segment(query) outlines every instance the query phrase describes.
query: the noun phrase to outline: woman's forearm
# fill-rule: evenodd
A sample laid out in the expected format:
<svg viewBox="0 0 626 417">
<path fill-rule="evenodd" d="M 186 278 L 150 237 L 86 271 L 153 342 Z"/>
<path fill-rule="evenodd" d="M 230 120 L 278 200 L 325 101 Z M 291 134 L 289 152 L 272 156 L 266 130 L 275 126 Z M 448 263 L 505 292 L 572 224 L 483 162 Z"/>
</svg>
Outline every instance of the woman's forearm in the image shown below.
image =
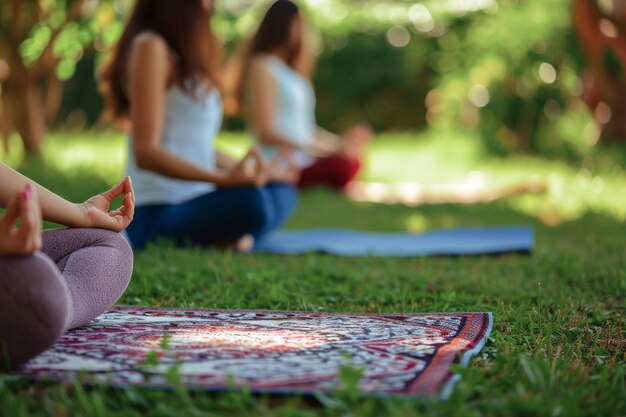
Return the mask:
<svg viewBox="0 0 626 417">
<path fill-rule="evenodd" d="M 342 148 L 342 141 L 341 137 L 318 126 L 316 133 L 315 140 L 308 147 L 308 152 L 314 156 L 320 158 L 332 156 L 340 152 Z"/>
<path fill-rule="evenodd" d="M 288 138 L 277 133 L 272 132 L 268 132 L 259 135 L 259 141 L 265 145 L 279 147 L 287 147 L 295 150 L 299 150 L 317 158 L 322 158 L 334 155 L 341 150 L 339 140 L 334 141 L 324 137 L 326 134 L 333 135 L 326 131 L 322 132 L 318 131 L 313 141 L 307 144 L 302 145 L 296 144 Z"/>
<path fill-rule="evenodd" d="M 143 149 L 135 149 L 135 156 L 138 167 L 167 177 L 182 180 L 207 182 L 219 184 L 224 176 L 220 172 L 208 170 L 189 162 L 166 150 L 156 146 Z"/>
<path fill-rule="evenodd" d="M 39 197 L 43 219 L 55 223 L 71 227 L 86 227 L 90 224 L 85 212 L 78 205 L 70 202 L 55 194 L 0 162 L 0 206 L 4 208 L 15 195 L 24 189 L 25 185 L 29 183 L 34 185 L 37 189 Z"/>
<path fill-rule="evenodd" d="M 317 143 L 321 143 L 326 148 L 330 149 L 335 148 L 337 151 L 341 149 L 341 144 L 343 140 L 342 137 L 323 128 L 317 126 L 316 133 L 316 137 Z"/>
<path fill-rule="evenodd" d="M 295 149 L 300 149 L 300 146 L 294 143 L 291 139 L 276 132 L 270 131 L 261 132 L 258 136 L 258 140 L 263 144 L 268 146 L 283 147 L 287 147 Z"/>
<path fill-rule="evenodd" d="M 308 154 L 316 158 L 324 158 L 332 156 L 338 153 L 339 149 L 328 145 L 324 143 L 318 142 L 316 141 L 306 146 L 303 150 Z"/>
<path fill-rule="evenodd" d="M 339 151 L 339 147 L 335 147 L 325 142 L 318 140 L 317 136 L 311 143 L 301 145 L 295 144 L 287 139 L 279 135 L 268 135 L 260 137 L 260 142 L 270 146 L 281 147 L 285 147 L 294 150 L 299 150 L 315 158 L 325 158 L 334 155 Z"/>
</svg>

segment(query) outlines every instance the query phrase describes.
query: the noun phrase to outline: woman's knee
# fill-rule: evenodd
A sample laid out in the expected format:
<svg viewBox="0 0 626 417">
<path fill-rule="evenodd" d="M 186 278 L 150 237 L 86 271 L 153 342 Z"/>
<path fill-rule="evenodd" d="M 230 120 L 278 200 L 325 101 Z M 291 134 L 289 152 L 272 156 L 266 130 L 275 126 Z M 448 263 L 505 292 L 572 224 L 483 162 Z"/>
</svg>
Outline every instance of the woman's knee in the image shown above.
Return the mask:
<svg viewBox="0 0 626 417">
<path fill-rule="evenodd" d="M 105 256 L 108 257 L 110 262 L 115 265 L 114 269 L 121 280 L 127 283 L 131 278 L 133 266 L 133 252 L 131 246 L 124 236 L 119 233 L 107 230 L 99 229 L 86 229 L 90 235 L 90 242 L 89 246 L 94 247 L 99 247 L 104 249 L 109 253 Z"/>
<path fill-rule="evenodd" d="M 115 251 L 117 254 L 120 261 L 132 268 L 133 260 L 133 252 L 126 238 L 122 234 L 107 230 L 93 229 L 100 234 L 98 241 L 98 245 L 105 246 Z"/>
<path fill-rule="evenodd" d="M 268 200 L 268 196 L 264 195 L 263 190 L 258 188 L 250 189 L 245 198 L 241 203 L 241 210 L 240 214 L 242 223 L 246 225 L 246 234 L 255 232 L 266 227 L 269 222 L 270 224 L 272 217 L 271 208 Z"/>
<path fill-rule="evenodd" d="M 75 239 L 81 242 L 81 250 L 89 249 L 93 249 L 101 253 L 93 255 L 93 259 L 86 259 L 85 262 L 93 262 L 99 264 L 103 264 L 102 268 L 106 268 L 109 280 L 113 279 L 115 284 L 124 290 L 131 279 L 133 267 L 133 252 L 127 240 L 120 234 L 109 230 L 99 229 L 67 229 L 71 233 L 65 237 Z M 65 268 L 65 262 L 72 256 L 71 252 L 67 257 L 59 262 L 59 266 L 63 271 Z"/>
<path fill-rule="evenodd" d="M 271 193 L 275 211 L 276 211 L 275 216 L 282 219 L 291 216 L 298 203 L 299 197 L 298 189 L 294 185 L 279 183 L 268 184 L 267 190 Z"/>
<path fill-rule="evenodd" d="M 117 302 L 127 288 L 131 278 L 133 265 L 133 255 L 129 245 L 125 238 L 116 233 L 104 230 L 88 230 L 88 234 L 83 234 L 84 244 L 82 248 L 70 254 L 58 263 L 71 294 L 73 305 L 73 314 L 70 324 L 71 328 L 77 327 L 89 322 L 104 312 Z"/>
<path fill-rule="evenodd" d="M 98 246 L 106 249 L 106 262 L 109 269 L 109 278 L 111 286 L 117 289 L 112 294 L 115 299 L 113 302 L 117 302 L 130 283 L 132 275 L 134 258 L 132 249 L 125 237 L 118 233 L 107 230 L 94 229 L 94 233 L 99 234 L 97 242 L 94 246 Z"/>
<path fill-rule="evenodd" d="M 73 313 L 71 297 L 67 286 L 55 264 L 45 254 L 37 253 L 28 257 L 0 259 L 0 368 L 15 368 L 47 349 L 66 331 Z"/>
</svg>

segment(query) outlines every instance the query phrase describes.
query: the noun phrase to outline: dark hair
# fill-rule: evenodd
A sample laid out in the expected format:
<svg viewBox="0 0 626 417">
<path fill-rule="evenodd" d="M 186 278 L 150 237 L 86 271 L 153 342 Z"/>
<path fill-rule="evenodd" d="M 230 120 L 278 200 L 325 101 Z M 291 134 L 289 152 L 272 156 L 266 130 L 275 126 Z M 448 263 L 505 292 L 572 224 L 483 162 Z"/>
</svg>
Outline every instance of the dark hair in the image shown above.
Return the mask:
<svg viewBox="0 0 626 417">
<path fill-rule="evenodd" d="M 130 106 L 129 99 L 124 88 L 129 54 L 133 41 L 138 34 L 148 31 L 154 32 L 163 37 L 169 48 L 176 56 L 176 81 L 189 95 L 194 95 L 198 85 L 208 80 L 219 87 L 219 48 L 210 26 L 211 11 L 205 9 L 201 0 L 185 0 L 181 1 L 165 0 L 138 0 L 110 60 L 103 71 L 100 85 L 110 114 L 114 119 L 120 119 L 128 116 Z"/>
<path fill-rule="evenodd" d="M 300 16 L 300 11 L 297 5 L 290 0 L 276 0 L 270 7 L 266 13 L 250 43 L 248 54 L 251 57 L 257 54 L 271 52 L 285 45 L 289 40 L 291 24 L 294 18 Z M 290 51 L 287 61 L 288 65 L 294 65 L 300 51 L 302 45 L 298 45 Z"/>
<path fill-rule="evenodd" d="M 270 53 L 286 45 L 289 41 L 292 22 L 300 16 L 300 9 L 292 0 L 276 0 L 269 8 L 263 18 L 256 32 L 246 45 L 242 55 L 238 60 L 234 82 L 231 86 L 231 97 L 234 101 L 234 108 L 233 113 L 241 110 L 244 96 L 245 83 L 252 60 L 257 54 Z M 302 41 L 291 48 L 287 57 L 287 65 L 299 71 L 298 65 L 303 49 Z"/>
</svg>

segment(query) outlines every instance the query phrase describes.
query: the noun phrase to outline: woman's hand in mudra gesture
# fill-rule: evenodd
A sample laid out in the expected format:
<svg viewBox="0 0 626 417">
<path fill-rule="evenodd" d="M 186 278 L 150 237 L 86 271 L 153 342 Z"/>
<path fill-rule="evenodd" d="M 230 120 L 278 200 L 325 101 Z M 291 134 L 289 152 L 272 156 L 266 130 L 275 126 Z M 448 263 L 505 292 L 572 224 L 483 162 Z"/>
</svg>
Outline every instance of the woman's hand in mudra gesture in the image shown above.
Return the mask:
<svg viewBox="0 0 626 417">
<path fill-rule="evenodd" d="M 268 181 L 268 168 L 265 163 L 258 147 L 253 146 L 244 157 L 225 173 L 217 184 L 219 187 L 234 187 L 245 186 L 260 187 L 265 185 Z"/>
<path fill-rule="evenodd" d="M 84 215 L 86 227 L 105 229 L 120 232 L 126 228 L 131 222 L 134 216 L 135 204 L 135 200 L 134 191 L 130 177 L 125 177 L 120 183 L 108 191 L 93 197 L 81 204 L 79 206 Z M 122 206 L 117 209 L 110 211 L 110 207 L 114 199 L 123 195 Z"/>
<path fill-rule="evenodd" d="M 42 214 L 36 189 L 31 184 L 27 184 L 22 191 L 18 193 L 12 198 L 7 206 L 7 210 L 4 216 L 0 220 L 0 256 L 24 256 L 29 255 L 40 249 L 41 243 Z M 18 219 L 20 224 L 17 227 Z"/>
<path fill-rule="evenodd" d="M 294 158 L 292 150 L 285 146 L 274 159 L 269 163 L 268 170 L 269 180 L 272 182 L 284 183 L 293 185 L 297 183 L 300 178 L 301 170 Z"/>
</svg>

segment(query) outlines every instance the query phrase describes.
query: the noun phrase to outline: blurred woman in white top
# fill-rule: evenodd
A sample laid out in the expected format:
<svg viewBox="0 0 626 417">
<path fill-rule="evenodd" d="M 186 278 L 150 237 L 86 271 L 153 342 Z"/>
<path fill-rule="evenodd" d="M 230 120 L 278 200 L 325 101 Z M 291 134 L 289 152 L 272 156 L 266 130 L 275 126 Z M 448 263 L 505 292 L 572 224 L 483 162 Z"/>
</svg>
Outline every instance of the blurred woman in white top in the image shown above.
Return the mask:
<svg viewBox="0 0 626 417">
<path fill-rule="evenodd" d="M 241 73 L 235 83 L 234 92 L 246 115 L 250 128 L 266 159 L 271 161 L 283 148 L 291 149 L 295 160 L 301 171 L 298 186 L 303 187 L 320 185 L 343 189 L 358 173 L 364 148 L 371 136 L 371 129 L 365 125 L 356 126 L 341 136 L 329 132 L 317 126 L 315 118 L 315 94 L 309 76 L 312 58 L 304 46 L 304 20 L 297 5 L 289 0 L 277 0 L 270 6 L 252 39 L 245 45 Z"/>
</svg>

